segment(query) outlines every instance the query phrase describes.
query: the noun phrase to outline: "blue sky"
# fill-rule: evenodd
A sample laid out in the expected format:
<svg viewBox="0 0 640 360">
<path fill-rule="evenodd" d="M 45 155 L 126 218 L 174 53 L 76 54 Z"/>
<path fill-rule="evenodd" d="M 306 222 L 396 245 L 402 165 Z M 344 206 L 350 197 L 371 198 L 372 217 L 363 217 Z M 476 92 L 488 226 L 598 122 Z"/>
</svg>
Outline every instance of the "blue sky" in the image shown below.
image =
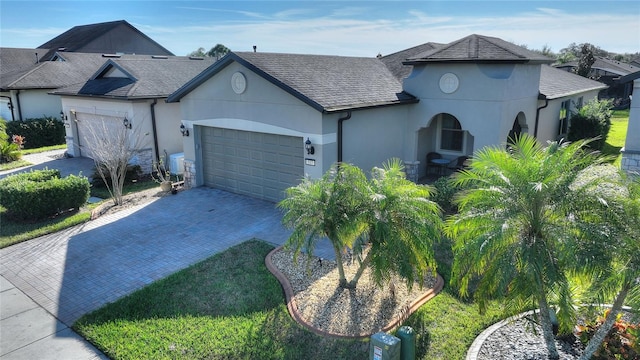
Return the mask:
<svg viewBox="0 0 640 360">
<path fill-rule="evenodd" d="M 220 42 L 235 51 L 250 51 L 255 44 L 258 51 L 359 56 L 374 56 L 379 53 L 384 55 L 426 42 L 447 43 L 471 34 L 494 36 L 539 50 L 546 45 L 556 52 L 573 42 L 578 43 L 589 42 L 611 52 L 640 52 L 640 0 L 601 1 L 378 1 L 178 1 L 114 0 L 54 1 L 1 0 L 0 5 L 0 46 L 34 48 L 74 26 L 116 20 L 125 20 L 177 55 L 185 55 L 201 46 L 208 49 Z"/>
</svg>

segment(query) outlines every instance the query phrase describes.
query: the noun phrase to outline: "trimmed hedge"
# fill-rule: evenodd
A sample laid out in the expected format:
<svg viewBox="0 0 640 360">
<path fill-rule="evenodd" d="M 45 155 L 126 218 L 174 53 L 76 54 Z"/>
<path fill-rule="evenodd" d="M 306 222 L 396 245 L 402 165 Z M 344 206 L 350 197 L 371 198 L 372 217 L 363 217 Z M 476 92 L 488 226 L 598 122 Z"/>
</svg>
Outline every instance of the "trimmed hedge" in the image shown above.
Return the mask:
<svg viewBox="0 0 640 360">
<path fill-rule="evenodd" d="M 90 184 L 86 177 L 70 175 L 61 179 L 59 170 L 51 170 L 45 169 L 12 175 L 0 181 L 0 204 L 7 209 L 7 216 L 19 220 L 38 220 L 53 216 L 62 212 L 74 209 L 78 209 L 85 204 L 90 194 Z"/>
<path fill-rule="evenodd" d="M 34 119 L 28 119 L 24 121 L 13 121 L 7 122 L 7 127 L 6 131 L 10 139 L 12 135 L 19 135 L 25 137 L 24 149 L 30 149 L 63 144 L 65 143 L 65 130 L 64 123 L 56 118 L 49 117 Z"/>
</svg>

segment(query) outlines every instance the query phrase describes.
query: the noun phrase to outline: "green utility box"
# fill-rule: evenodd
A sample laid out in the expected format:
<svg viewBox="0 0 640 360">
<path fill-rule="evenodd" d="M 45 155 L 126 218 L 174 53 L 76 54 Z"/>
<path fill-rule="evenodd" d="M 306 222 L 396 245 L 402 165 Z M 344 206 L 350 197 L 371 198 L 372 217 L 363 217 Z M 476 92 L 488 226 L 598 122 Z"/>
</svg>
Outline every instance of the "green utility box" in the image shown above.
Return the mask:
<svg viewBox="0 0 640 360">
<path fill-rule="evenodd" d="M 415 354 L 416 344 L 416 337 L 415 333 L 411 327 L 407 326 L 403 326 L 398 329 L 396 335 L 401 341 L 401 360 L 415 360 L 416 358 Z"/>
<path fill-rule="evenodd" d="M 400 360 L 401 346 L 400 339 L 396 337 L 383 332 L 379 332 L 371 336 L 369 358 L 369 360 Z"/>
</svg>

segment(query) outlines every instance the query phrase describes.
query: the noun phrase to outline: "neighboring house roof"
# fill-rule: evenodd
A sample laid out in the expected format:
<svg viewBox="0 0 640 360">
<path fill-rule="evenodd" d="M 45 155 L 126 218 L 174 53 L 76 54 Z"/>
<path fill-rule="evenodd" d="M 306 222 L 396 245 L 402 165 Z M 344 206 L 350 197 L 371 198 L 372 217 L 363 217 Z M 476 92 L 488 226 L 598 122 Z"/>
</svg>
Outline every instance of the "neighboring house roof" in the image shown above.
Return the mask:
<svg viewBox="0 0 640 360">
<path fill-rule="evenodd" d="M 45 61 L 38 64 L 9 83 L 3 84 L 3 88 L 11 90 L 40 89 L 53 89 L 83 82 L 95 72 L 106 60 L 101 54 L 74 53 L 66 53 L 58 56 L 58 61 Z"/>
<path fill-rule="evenodd" d="M 526 49 L 522 47 L 498 38 L 474 34 L 450 43 L 411 57 L 406 60 L 404 64 L 409 65 L 414 65 L 423 63 L 452 62 L 471 62 L 476 63 L 480 62 L 521 63 L 550 63 L 554 60 L 540 54 Z"/>
<path fill-rule="evenodd" d="M 547 99 L 555 99 L 580 93 L 593 90 L 599 90 L 607 87 L 605 84 L 565 71 L 546 65 L 542 65 L 541 68 L 539 91 L 542 96 Z"/>
<path fill-rule="evenodd" d="M 0 89 L 4 91 L 13 82 L 36 67 L 40 65 L 43 57 L 48 51 L 48 49 L 7 48 L 0 48 Z"/>
<path fill-rule="evenodd" d="M 149 54 L 140 48 L 136 48 L 136 44 L 132 39 L 135 35 L 146 41 L 152 46 L 155 51 L 152 55 L 166 55 L 171 56 L 175 55 L 124 20 L 116 21 L 76 26 L 43 44 L 39 48 L 53 49 L 47 56 L 52 56 L 54 51 L 64 50 L 70 52 L 85 52 L 114 53 L 118 52 L 144 54 Z M 109 40 L 101 43 L 100 46 L 88 46 L 93 42 L 97 41 L 101 38 L 105 38 L 110 33 L 114 33 L 114 37 L 124 40 L 121 42 Z M 118 30 L 128 31 L 130 35 L 126 39 L 121 33 L 115 34 Z"/>
<path fill-rule="evenodd" d="M 391 54 L 383 56 L 379 58 L 387 67 L 397 79 L 401 80 L 407 77 L 411 72 L 414 66 L 402 64 L 403 62 L 409 58 L 437 48 L 444 45 L 437 43 L 429 42 Z"/>
<path fill-rule="evenodd" d="M 416 98 L 403 91 L 401 82 L 396 78 L 383 62 L 376 58 L 268 53 L 252 52 L 231 52 L 211 67 L 186 84 L 168 98 L 167 102 L 176 102 L 234 61 L 241 64 L 319 111 L 332 112 L 414 102 L 418 102 Z"/>
<path fill-rule="evenodd" d="M 632 73 L 640 71 L 640 67 L 630 64 L 616 60 L 609 59 L 599 56 L 595 56 L 595 61 L 590 68 L 597 69 L 609 72 L 618 75 L 623 76 L 628 75 Z M 556 67 L 563 68 L 574 68 L 578 67 L 578 61 L 572 61 L 565 63 L 556 65 Z"/>
<path fill-rule="evenodd" d="M 215 59 L 205 58 L 174 57 L 139 55 L 123 55 L 110 58 L 103 62 L 99 69 L 95 70 L 92 75 L 85 77 L 83 82 L 52 91 L 51 94 L 62 95 L 133 99 L 163 98 L 167 97 L 192 78 L 214 63 Z"/>
</svg>

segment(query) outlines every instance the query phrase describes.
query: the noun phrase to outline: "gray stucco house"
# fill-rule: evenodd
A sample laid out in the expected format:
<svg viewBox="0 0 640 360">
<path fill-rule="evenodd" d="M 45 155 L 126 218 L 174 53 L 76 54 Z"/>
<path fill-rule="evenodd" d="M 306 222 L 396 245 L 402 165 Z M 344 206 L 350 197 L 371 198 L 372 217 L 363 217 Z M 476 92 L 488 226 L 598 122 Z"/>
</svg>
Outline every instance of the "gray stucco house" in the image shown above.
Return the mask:
<svg viewBox="0 0 640 360">
<path fill-rule="evenodd" d="M 428 43 L 390 55 L 376 58 L 242 52 L 232 52 L 188 82 L 167 98 L 168 103 L 180 102 L 180 119 L 191 135 L 183 138 L 186 186 L 207 185 L 272 201 L 281 200 L 284 189 L 298 183 L 303 176 L 318 178 L 336 161 L 349 162 L 367 170 L 395 156 L 404 161 L 410 177 L 415 180 L 426 173 L 426 155 L 435 151 L 451 161 L 487 146 L 501 146 L 516 133 L 531 133 L 542 142 L 562 137 L 570 123 L 570 110 L 595 96 L 606 85 L 550 67 L 552 60 L 501 39 L 479 35 L 471 35 L 448 44 Z"/>
<path fill-rule="evenodd" d="M 60 99 L 47 94 L 52 90 L 86 80 L 95 70 L 94 67 L 89 74 L 81 71 L 88 68 L 84 62 L 99 58 L 101 54 L 129 54 L 167 56 L 173 56 L 172 53 L 124 20 L 76 26 L 48 41 L 35 49 L 11 48 L 0 48 L 0 116 L 8 121 L 44 117 L 42 116 L 58 117 L 60 113 Z M 72 56 L 76 53 L 95 53 L 97 57 L 89 58 L 85 57 L 78 59 Z M 61 64 L 67 62 L 66 66 Z M 73 61 L 83 61 L 79 63 Z"/>
</svg>

